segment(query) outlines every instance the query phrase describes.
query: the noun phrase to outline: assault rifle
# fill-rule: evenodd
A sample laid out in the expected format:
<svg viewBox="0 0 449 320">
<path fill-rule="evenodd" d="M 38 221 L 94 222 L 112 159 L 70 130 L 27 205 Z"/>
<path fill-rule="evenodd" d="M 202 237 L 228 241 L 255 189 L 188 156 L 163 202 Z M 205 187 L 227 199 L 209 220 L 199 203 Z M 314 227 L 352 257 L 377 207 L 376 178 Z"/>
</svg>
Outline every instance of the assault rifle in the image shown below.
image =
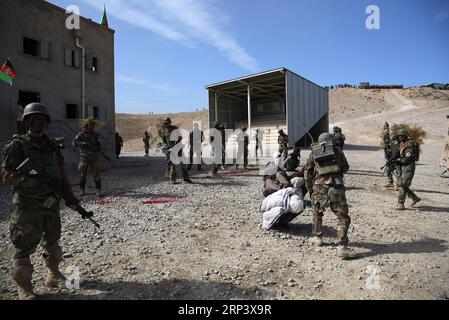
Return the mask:
<svg viewBox="0 0 449 320">
<path fill-rule="evenodd" d="M 52 192 L 56 197 L 51 196 L 44 201 L 43 206 L 47 208 L 51 208 L 58 200 L 60 193 L 55 188 L 56 184 L 51 179 L 40 173 L 35 169 L 31 162 L 30 158 L 28 156 L 15 170 L 20 174 L 37 180 L 43 183 L 49 187 L 52 191 Z M 92 219 L 93 213 L 92 211 L 87 211 L 78 204 L 76 204 L 76 211 L 81 215 L 83 219 L 89 219 L 98 229 L 100 226 L 96 221 Z"/>
<path fill-rule="evenodd" d="M 396 175 L 394 165 L 397 161 L 398 157 L 396 156 L 395 156 L 391 158 L 379 169 L 382 170 L 385 174 L 386 168 L 390 168 L 390 171 L 395 175 Z"/>
</svg>

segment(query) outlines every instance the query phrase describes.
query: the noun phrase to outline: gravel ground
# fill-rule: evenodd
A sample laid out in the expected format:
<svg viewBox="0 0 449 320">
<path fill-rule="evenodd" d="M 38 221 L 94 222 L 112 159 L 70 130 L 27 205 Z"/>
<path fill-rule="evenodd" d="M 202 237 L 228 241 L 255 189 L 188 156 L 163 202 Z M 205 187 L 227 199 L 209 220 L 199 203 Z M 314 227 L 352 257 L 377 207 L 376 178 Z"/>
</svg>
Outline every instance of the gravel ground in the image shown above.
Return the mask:
<svg viewBox="0 0 449 320">
<path fill-rule="evenodd" d="M 102 226 L 99 230 L 66 208 L 62 212 L 63 235 L 60 242 L 65 252 L 65 258 L 61 265 L 63 273 L 75 275 L 69 268 L 78 268 L 81 282 L 80 289 L 49 290 L 44 287 L 45 274 L 40 248 L 32 257 L 35 268 L 33 282 L 36 292 L 46 299 L 449 299 L 449 260 L 448 256 L 449 220 L 448 179 L 437 178 L 439 170 L 435 162 L 441 151 L 439 143 L 428 143 L 425 148 L 412 188 L 424 199 L 416 209 L 399 212 L 393 209 L 397 201 L 397 192 L 382 190 L 386 180 L 378 170 L 383 163 L 383 152 L 374 146 L 348 145 L 346 153 L 352 169 L 345 177 L 352 221 L 349 240 L 355 257 L 347 262 L 336 257 L 336 248 L 333 243 L 336 232 L 336 220 L 332 212 L 327 211 L 324 218 L 326 246 L 314 248 L 309 242 L 311 229 L 309 209 L 292 222 L 290 230 L 284 233 L 260 230 L 261 215 L 257 209 L 263 198 L 261 178 L 257 169 L 238 174 L 222 174 L 216 177 L 209 177 L 207 172 L 192 172 L 193 185 L 183 183 L 173 186 L 164 177 L 164 159 L 160 157 L 143 158 L 129 155 L 106 166 L 102 176 L 107 195 L 99 200 L 91 194 L 83 198 L 83 206 L 95 212 L 95 217 Z M 8 235 L 8 221 L 10 209 L 10 190 L 3 185 L 0 189 L 0 299 L 16 299 L 15 286 L 9 275 L 12 253 Z M 176 202 L 157 204 L 144 204 L 143 200 L 170 199 Z M 69 170 L 72 181 L 76 181 L 76 171 L 72 166 Z M 302 153 L 303 160 L 308 152 Z"/>
</svg>

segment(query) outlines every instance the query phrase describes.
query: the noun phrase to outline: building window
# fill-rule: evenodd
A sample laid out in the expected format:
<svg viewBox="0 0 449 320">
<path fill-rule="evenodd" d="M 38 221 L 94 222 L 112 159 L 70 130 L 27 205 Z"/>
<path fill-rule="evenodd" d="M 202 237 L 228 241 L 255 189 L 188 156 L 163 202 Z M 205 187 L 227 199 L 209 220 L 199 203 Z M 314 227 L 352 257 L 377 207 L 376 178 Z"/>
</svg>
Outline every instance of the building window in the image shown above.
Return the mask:
<svg viewBox="0 0 449 320">
<path fill-rule="evenodd" d="M 99 119 L 99 107 L 97 106 L 93 106 L 93 115 L 94 119 Z"/>
<path fill-rule="evenodd" d="M 79 55 L 77 51 L 69 49 L 66 48 L 65 51 L 64 58 L 64 62 L 66 66 L 70 66 L 78 68 L 79 66 Z"/>
<path fill-rule="evenodd" d="M 23 54 L 25 55 L 29 55 L 37 57 L 39 56 L 39 41 L 32 39 L 24 37 L 23 38 Z"/>
<path fill-rule="evenodd" d="M 66 104 L 66 118 L 69 119 L 78 119 L 78 105 L 74 104 Z"/>
<path fill-rule="evenodd" d="M 87 54 L 86 57 L 86 69 L 94 72 L 98 71 L 98 58 L 90 54 Z"/>
<path fill-rule="evenodd" d="M 23 91 L 19 90 L 19 100 L 24 107 L 29 104 L 35 102 L 40 102 L 40 93 L 36 92 Z"/>
</svg>

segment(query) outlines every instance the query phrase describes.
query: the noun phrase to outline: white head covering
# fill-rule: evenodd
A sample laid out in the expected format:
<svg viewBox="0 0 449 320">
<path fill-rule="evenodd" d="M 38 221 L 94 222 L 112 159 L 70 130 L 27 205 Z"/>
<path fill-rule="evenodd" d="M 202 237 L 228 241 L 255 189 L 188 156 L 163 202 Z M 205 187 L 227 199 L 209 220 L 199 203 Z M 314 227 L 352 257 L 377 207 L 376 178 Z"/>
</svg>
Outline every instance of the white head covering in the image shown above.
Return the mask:
<svg viewBox="0 0 449 320">
<path fill-rule="evenodd" d="M 288 212 L 295 214 L 300 214 L 304 209 L 304 205 L 303 201 L 299 195 L 295 194 L 293 194 L 290 198 L 289 204 L 288 207 Z"/>
</svg>

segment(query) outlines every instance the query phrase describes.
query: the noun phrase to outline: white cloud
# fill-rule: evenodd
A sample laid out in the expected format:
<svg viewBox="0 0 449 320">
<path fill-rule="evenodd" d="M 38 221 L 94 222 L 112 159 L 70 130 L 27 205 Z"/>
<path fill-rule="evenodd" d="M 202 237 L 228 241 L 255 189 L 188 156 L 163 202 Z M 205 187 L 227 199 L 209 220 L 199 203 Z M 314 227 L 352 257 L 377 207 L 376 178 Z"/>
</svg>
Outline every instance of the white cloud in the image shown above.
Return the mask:
<svg viewBox="0 0 449 320">
<path fill-rule="evenodd" d="M 230 33 L 226 31 L 226 24 L 231 20 L 210 1 L 187 0 L 82 0 L 102 11 L 103 5 L 106 4 L 107 13 L 126 22 L 151 31 L 156 33 L 165 38 L 182 44 L 190 48 L 195 48 L 199 42 L 214 47 L 229 60 L 245 70 L 253 72 L 259 71 L 258 63 L 238 42 Z"/>
<path fill-rule="evenodd" d="M 152 89 L 163 91 L 168 91 L 172 92 L 173 90 L 168 87 L 161 85 L 147 83 L 147 82 L 143 80 L 125 76 L 119 76 L 121 75 L 115 77 L 119 81 L 128 83 L 140 86 L 143 86 Z"/>
</svg>

